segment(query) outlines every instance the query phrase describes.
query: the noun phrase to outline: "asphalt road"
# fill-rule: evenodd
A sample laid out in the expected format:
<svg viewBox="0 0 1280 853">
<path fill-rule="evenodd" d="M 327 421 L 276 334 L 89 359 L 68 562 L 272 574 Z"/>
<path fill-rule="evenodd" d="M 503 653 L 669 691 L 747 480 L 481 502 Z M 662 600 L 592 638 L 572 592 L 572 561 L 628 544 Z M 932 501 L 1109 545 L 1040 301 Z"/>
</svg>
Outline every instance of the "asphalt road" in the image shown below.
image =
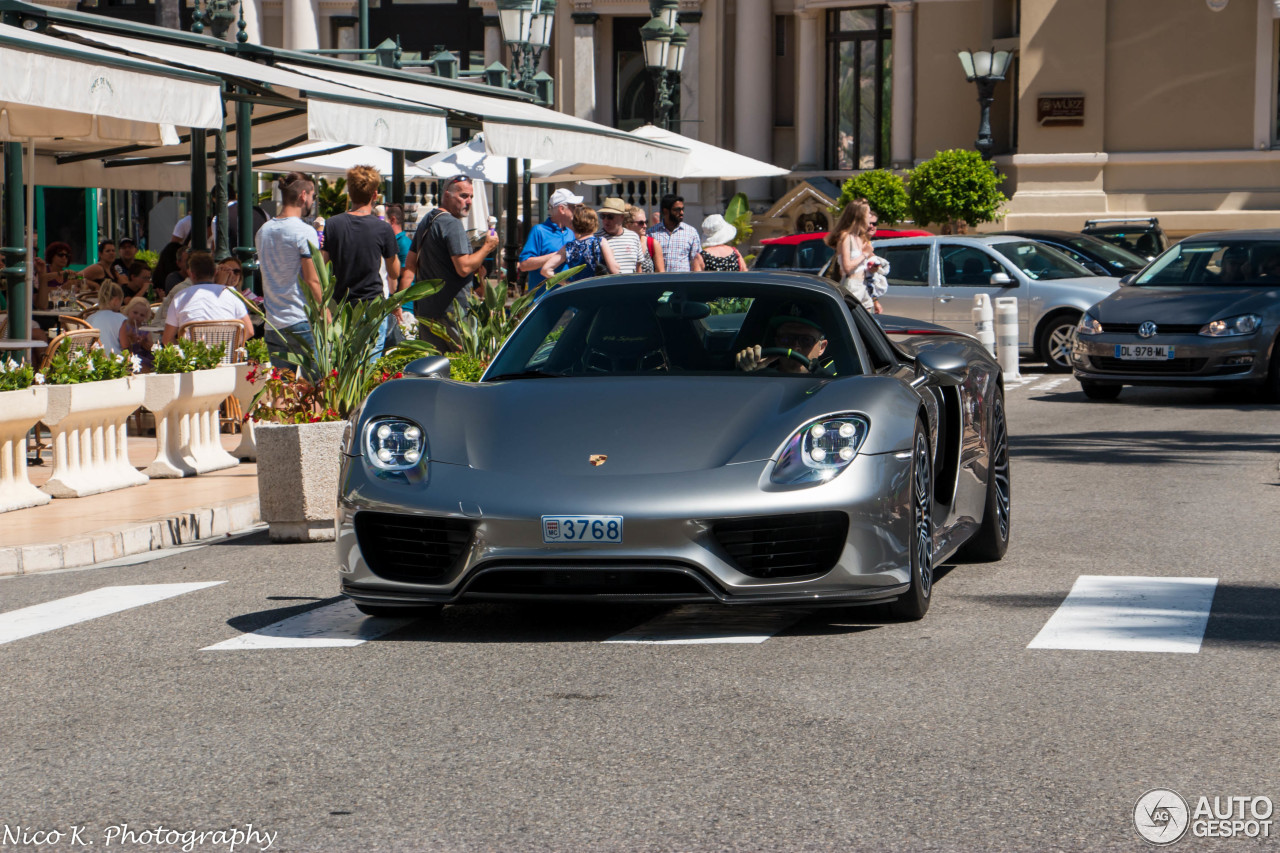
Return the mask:
<svg viewBox="0 0 1280 853">
<path fill-rule="evenodd" d="M 1150 788 L 1167 787 L 1186 797 L 1267 796 L 1279 802 L 1280 579 L 1276 571 L 1280 410 L 1203 391 L 1127 389 L 1117 403 L 1087 403 L 1071 379 L 1042 375 L 1009 390 L 1014 486 L 1013 545 L 1003 563 L 950 566 L 925 621 L 901 625 L 865 609 L 811 611 L 760 643 L 626 644 L 602 642 L 652 619 L 670 619 L 666 608 L 458 607 L 351 647 L 206 649 L 337 601 L 331 545 L 275 546 L 260 534 L 139 564 L 0 579 L 0 614 L 111 586 L 222 583 L 0 645 L 0 849 L 182 850 L 183 837 L 140 834 L 252 828 L 274 834 L 268 849 L 294 851 L 562 851 L 1137 850 L 1147 846 L 1134 829 L 1133 805 Z M 1028 649 L 1082 574 L 1217 578 L 1218 586 L 1198 654 Z M 1187 838 L 1176 849 L 1280 849 L 1280 840 Z M 683 615 L 711 630 L 735 617 L 704 607 Z M 18 830 L 69 833 L 42 847 Z M 230 850 L 210 835 L 189 850 Z"/>
</svg>

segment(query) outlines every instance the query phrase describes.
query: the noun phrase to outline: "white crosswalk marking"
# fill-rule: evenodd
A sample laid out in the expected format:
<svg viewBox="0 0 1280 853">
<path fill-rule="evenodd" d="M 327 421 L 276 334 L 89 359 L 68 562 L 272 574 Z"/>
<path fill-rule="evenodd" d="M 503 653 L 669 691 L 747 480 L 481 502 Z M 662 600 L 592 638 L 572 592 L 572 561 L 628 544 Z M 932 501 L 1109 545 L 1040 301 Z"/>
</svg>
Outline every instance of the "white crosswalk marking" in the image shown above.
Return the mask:
<svg viewBox="0 0 1280 853">
<path fill-rule="evenodd" d="M 677 608 L 603 642 L 610 643 L 651 644 L 708 644 L 723 643 L 756 644 L 761 643 L 808 615 L 808 611 L 789 609 L 728 611 L 697 605 L 690 605 Z"/>
<path fill-rule="evenodd" d="M 202 650 L 230 650 L 287 648 L 355 647 L 411 623 L 412 618 L 374 618 L 360 613 L 349 599 L 317 608 L 272 624 L 252 633 L 246 634 L 209 646 Z"/>
<path fill-rule="evenodd" d="M 1217 585 L 1217 578 L 1110 576 L 1080 576 L 1066 599 L 1028 646 L 1034 649 L 1058 649 L 1151 652 L 1199 653 Z"/>
<path fill-rule="evenodd" d="M 1070 376 L 1058 378 L 1033 386 L 1029 390 L 1032 392 L 1047 392 L 1057 388 L 1068 382 L 1073 381 L 1074 377 Z"/>
<path fill-rule="evenodd" d="M 223 583 L 222 581 L 174 584 L 156 584 L 106 587 L 53 601 L 0 614 L 0 644 L 43 633 Z"/>
</svg>

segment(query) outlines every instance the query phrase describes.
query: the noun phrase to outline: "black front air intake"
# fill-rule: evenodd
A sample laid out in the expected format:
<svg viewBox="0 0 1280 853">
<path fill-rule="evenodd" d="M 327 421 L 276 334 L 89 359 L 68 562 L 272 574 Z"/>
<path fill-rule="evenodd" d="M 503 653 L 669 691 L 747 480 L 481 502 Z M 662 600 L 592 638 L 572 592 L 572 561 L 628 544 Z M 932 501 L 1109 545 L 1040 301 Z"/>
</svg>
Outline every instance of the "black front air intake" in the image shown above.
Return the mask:
<svg viewBox="0 0 1280 853">
<path fill-rule="evenodd" d="M 725 520 L 713 523 L 712 534 L 742 573 L 758 578 L 787 578 L 825 573 L 833 568 L 842 551 L 847 537 L 849 522 L 846 513 L 831 511 Z"/>
<path fill-rule="evenodd" d="M 464 519 L 405 515 L 362 511 L 356 514 L 354 525 L 360 549 L 366 563 L 374 574 L 392 580 L 427 583 L 440 581 L 460 560 L 472 538 L 475 523 Z"/>
</svg>

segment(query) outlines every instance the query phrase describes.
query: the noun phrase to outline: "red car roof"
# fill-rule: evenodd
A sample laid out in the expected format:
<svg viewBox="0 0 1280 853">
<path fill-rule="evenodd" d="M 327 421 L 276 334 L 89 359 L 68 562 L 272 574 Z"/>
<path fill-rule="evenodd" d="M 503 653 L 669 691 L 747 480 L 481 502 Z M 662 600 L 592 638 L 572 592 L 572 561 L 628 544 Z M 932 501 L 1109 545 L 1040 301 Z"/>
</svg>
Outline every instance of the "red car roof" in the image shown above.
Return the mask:
<svg viewBox="0 0 1280 853">
<path fill-rule="evenodd" d="M 814 231 L 761 240 L 762 245 L 777 244 L 795 244 L 825 238 L 828 233 Z M 920 230 L 903 230 L 881 229 L 876 232 L 876 239 L 886 239 L 902 237 L 933 236 L 931 232 Z"/>
</svg>

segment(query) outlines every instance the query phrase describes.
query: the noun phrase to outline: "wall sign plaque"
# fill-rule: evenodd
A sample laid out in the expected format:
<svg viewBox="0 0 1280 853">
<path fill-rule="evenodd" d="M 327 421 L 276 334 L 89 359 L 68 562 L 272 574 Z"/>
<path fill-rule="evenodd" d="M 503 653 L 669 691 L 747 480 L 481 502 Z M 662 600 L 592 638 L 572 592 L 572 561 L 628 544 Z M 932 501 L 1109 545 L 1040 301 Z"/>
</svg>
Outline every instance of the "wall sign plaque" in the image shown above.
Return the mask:
<svg viewBox="0 0 1280 853">
<path fill-rule="evenodd" d="M 1084 122 L 1085 104 L 1085 95 L 1048 95 L 1037 97 L 1037 121 L 1042 126 L 1082 126 Z"/>
</svg>

